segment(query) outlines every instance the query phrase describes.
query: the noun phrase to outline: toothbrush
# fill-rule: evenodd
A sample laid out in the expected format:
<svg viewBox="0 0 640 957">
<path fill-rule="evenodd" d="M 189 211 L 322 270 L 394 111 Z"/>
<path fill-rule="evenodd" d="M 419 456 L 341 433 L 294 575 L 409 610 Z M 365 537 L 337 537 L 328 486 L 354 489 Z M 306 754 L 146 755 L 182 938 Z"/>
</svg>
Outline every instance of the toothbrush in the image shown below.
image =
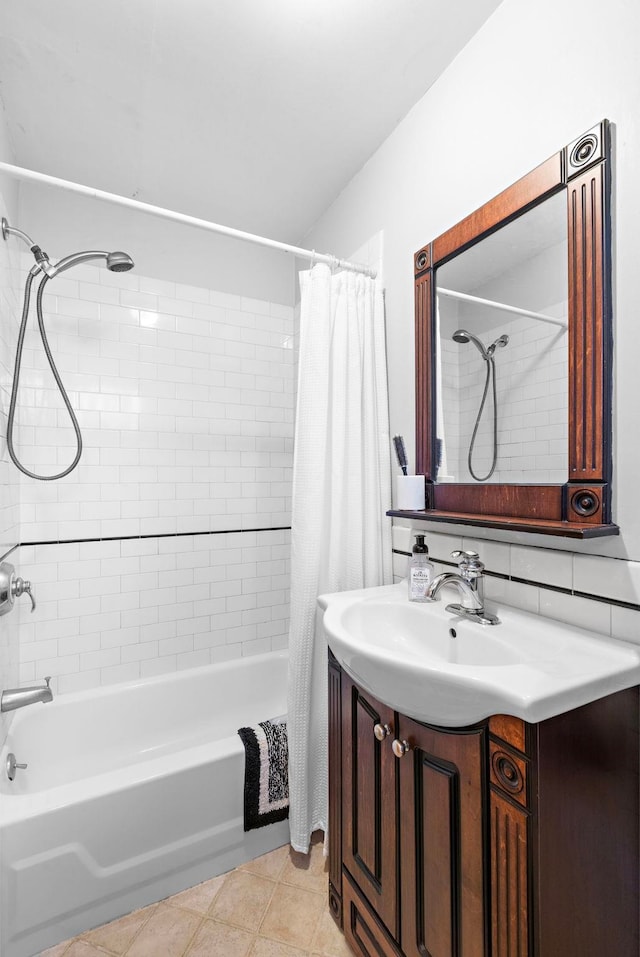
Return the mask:
<svg viewBox="0 0 640 957">
<path fill-rule="evenodd" d="M 393 441 L 398 461 L 403 474 L 405 477 L 408 473 L 407 468 L 407 457 L 403 439 L 401 435 L 397 435 L 393 437 Z"/>
</svg>

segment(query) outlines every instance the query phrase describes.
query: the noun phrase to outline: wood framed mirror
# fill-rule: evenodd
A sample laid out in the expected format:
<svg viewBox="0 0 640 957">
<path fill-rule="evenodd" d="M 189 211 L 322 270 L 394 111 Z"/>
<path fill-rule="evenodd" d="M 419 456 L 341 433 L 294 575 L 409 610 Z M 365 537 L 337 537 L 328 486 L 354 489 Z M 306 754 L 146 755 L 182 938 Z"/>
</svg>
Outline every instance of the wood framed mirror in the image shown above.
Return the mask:
<svg viewBox="0 0 640 957">
<path fill-rule="evenodd" d="M 610 197 L 611 163 L 609 122 L 604 120 L 426 246 L 414 256 L 416 352 L 416 473 L 426 475 L 426 511 L 390 513 L 407 517 L 583 538 L 619 533 L 611 518 L 611 376 L 612 354 Z"/>
</svg>

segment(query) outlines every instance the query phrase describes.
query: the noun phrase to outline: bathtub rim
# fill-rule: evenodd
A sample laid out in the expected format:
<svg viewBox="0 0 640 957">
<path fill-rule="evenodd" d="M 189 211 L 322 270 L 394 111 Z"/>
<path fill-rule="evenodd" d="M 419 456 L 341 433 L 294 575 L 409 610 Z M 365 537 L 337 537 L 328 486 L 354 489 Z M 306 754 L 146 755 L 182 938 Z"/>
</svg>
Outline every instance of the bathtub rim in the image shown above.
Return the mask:
<svg viewBox="0 0 640 957">
<path fill-rule="evenodd" d="M 0 828 L 83 801 L 89 801 L 106 793 L 135 787 L 147 781 L 158 780 L 187 770 L 196 765 L 243 752 L 243 745 L 237 733 L 219 738 L 214 738 L 208 743 L 177 750 L 159 757 L 128 764 L 99 773 L 32 792 L 12 794 L 3 778 L 0 794 Z M 266 660 L 288 661 L 288 650 L 279 650 L 170 673 L 71 693 L 59 696 L 58 700 L 72 704 L 79 704 L 98 695 L 108 698 L 124 692 L 131 693 L 141 686 L 170 684 L 180 680 L 185 680 L 193 673 L 223 673 L 243 662 L 251 662 L 258 665 Z M 12 726 L 0 752 L 0 774 L 4 774 L 5 763 L 10 747 L 9 743 L 14 727 Z M 282 707 L 286 713 L 286 699 Z M 22 717 L 18 711 L 16 719 Z"/>
<path fill-rule="evenodd" d="M 130 693 L 141 687 L 152 687 L 179 682 L 196 673 L 202 675 L 213 672 L 225 672 L 242 665 L 256 664 L 276 658 L 288 661 L 289 655 L 287 648 L 253 655 L 242 656 L 211 664 L 191 667 L 146 677 L 141 677 L 60 694 L 54 691 L 53 703 L 80 703 L 98 696 L 107 698 L 119 693 Z M 23 709 L 17 709 L 13 718 L 13 723 L 23 720 L 25 713 L 29 714 L 31 706 Z"/>
</svg>

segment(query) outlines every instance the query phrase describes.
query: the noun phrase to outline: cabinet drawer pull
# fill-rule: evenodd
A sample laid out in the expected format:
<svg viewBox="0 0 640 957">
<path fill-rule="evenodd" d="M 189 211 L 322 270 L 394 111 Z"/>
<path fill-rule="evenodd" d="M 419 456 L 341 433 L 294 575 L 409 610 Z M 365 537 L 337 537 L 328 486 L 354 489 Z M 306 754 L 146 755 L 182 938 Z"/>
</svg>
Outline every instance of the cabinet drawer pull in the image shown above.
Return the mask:
<svg viewBox="0 0 640 957">
<path fill-rule="evenodd" d="M 373 730 L 374 735 L 378 741 L 382 741 L 388 736 L 392 733 L 392 728 L 387 724 L 375 723 Z"/>
<path fill-rule="evenodd" d="M 398 758 L 400 758 L 410 750 L 411 748 L 410 744 L 405 740 L 401 741 L 395 738 L 392 744 L 392 748 L 394 755 Z"/>
</svg>

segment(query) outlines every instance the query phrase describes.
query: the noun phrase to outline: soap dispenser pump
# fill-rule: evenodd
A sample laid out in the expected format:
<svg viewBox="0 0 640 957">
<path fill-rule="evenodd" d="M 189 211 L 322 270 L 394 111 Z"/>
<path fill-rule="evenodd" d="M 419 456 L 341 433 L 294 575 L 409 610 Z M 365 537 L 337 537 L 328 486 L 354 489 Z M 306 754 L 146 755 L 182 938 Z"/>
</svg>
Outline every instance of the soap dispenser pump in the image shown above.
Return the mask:
<svg viewBox="0 0 640 957">
<path fill-rule="evenodd" d="M 418 533 L 409 563 L 408 586 L 408 596 L 410 601 L 419 602 L 426 602 L 431 600 L 426 595 L 427 589 L 434 576 L 434 566 L 429 560 L 429 554 L 424 535 Z"/>
</svg>

